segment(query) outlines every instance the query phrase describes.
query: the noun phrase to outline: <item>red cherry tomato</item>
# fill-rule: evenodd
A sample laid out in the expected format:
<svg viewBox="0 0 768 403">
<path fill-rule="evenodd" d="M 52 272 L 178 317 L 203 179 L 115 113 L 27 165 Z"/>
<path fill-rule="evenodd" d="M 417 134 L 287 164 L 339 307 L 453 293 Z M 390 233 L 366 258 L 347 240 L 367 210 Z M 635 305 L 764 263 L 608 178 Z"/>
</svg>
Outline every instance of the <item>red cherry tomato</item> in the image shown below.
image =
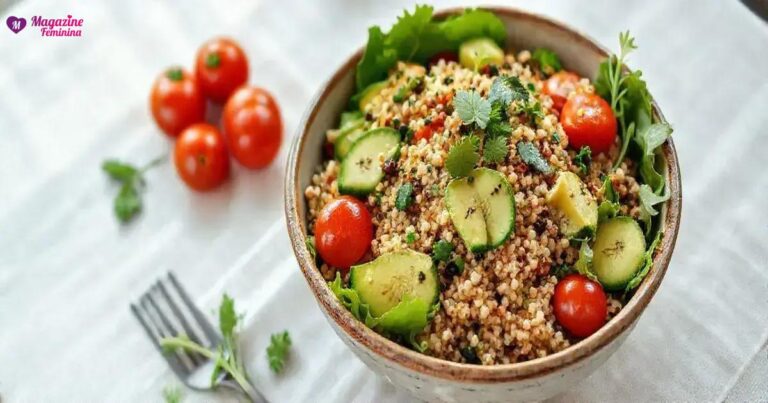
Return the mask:
<svg viewBox="0 0 768 403">
<path fill-rule="evenodd" d="M 197 54 L 195 74 L 203 94 L 215 102 L 220 103 L 226 101 L 233 91 L 247 82 L 249 73 L 248 62 L 244 52 L 236 42 L 227 38 L 215 38 L 203 44 Z"/>
<path fill-rule="evenodd" d="M 175 67 L 167 70 L 157 77 L 151 90 L 150 103 L 151 112 L 157 124 L 163 132 L 172 137 L 176 137 L 185 128 L 195 123 L 204 122 L 206 105 L 205 100 L 199 89 L 195 79 L 191 74 L 182 68 Z"/>
<path fill-rule="evenodd" d="M 434 65 L 438 63 L 442 58 L 446 63 L 453 62 L 458 62 L 458 53 L 451 51 L 444 51 L 440 52 L 429 58 L 428 62 L 428 66 Z"/>
<path fill-rule="evenodd" d="M 373 232 L 372 219 L 365 205 L 360 201 L 350 196 L 342 196 L 333 200 L 324 206 L 314 226 L 316 248 L 322 259 L 329 265 L 339 268 L 347 268 L 359 261 L 369 249 L 372 240 Z"/>
<path fill-rule="evenodd" d="M 578 274 L 572 274 L 565 277 L 558 282 L 555 288 L 553 300 L 554 312 L 557 322 L 575 337 L 587 337 L 603 326 L 606 321 L 607 309 L 607 298 L 600 284 Z"/>
<path fill-rule="evenodd" d="M 543 93 L 550 96 L 553 101 L 553 107 L 558 111 L 562 110 L 563 107 L 567 100 L 570 93 L 576 89 L 580 79 L 579 76 L 573 73 L 564 70 L 554 74 L 546 80 L 542 89 Z"/>
<path fill-rule="evenodd" d="M 235 159 L 244 166 L 253 169 L 262 168 L 270 164 L 277 155 L 282 139 L 282 122 L 278 105 L 270 94 L 264 89 L 249 86 L 245 86 L 238 89 L 229 99 L 225 105 L 222 116 L 224 132 L 227 138 L 230 150 Z"/>
<path fill-rule="evenodd" d="M 609 104 L 599 96 L 595 94 L 575 94 L 568 99 L 561 112 L 560 121 L 569 139 L 569 143 L 575 150 L 588 145 L 594 154 L 608 151 L 615 142 L 617 135 L 617 125 L 615 116 Z"/>
<path fill-rule="evenodd" d="M 199 123 L 191 126 L 184 130 L 176 141 L 174 151 L 174 163 L 178 174 L 185 183 L 194 190 L 203 191 L 212 189 L 222 184 L 229 177 L 229 160 L 224 140 L 222 136 L 214 126 L 204 123 Z"/>
</svg>

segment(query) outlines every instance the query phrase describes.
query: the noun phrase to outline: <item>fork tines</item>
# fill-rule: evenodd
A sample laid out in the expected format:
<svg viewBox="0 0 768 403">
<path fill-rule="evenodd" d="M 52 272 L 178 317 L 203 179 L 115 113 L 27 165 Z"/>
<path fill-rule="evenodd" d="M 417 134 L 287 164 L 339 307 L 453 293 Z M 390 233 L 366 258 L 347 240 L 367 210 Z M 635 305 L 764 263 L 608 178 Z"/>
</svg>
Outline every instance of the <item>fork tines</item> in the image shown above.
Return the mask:
<svg viewBox="0 0 768 403">
<path fill-rule="evenodd" d="M 205 317 L 193 303 L 174 275 L 169 271 L 166 276 L 155 282 L 140 298 L 137 303 L 131 304 L 132 311 L 145 330 L 155 346 L 166 358 L 173 371 L 182 379 L 208 360 L 203 356 L 178 349 L 172 353 L 163 351 L 160 342 L 160 338 L 184 335 L 194 342 L 207 347 L 212 347 L 220 344 L 220 337 Z"/>
</svg>

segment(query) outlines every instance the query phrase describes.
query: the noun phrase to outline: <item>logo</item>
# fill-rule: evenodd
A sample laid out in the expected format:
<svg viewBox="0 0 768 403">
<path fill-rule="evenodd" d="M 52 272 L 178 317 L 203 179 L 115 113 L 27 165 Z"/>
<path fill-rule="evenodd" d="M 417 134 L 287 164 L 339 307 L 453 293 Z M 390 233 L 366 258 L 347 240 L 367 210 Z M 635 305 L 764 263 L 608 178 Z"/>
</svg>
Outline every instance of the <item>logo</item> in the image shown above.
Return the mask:
<svg viewBox="0 0 768 403">
<path fill-rule="evenodd" d="M 26 18 L 20 18 L 13 16 L 9 16 L 6 21 L 6 23 L 9 28 L 15 34 L 17 34 L 26 27 Z"/>
<path fill-rule="evenodd" d="M 71 15 L 67 15 L 66 18 L 47 18 L 37 15 L 31 17 L 31 27 L 39 27 L 41 36 L 75 36 L 79 37 L 82 36 L 82 28 L 84 23 L 84 19 L 75 18 Z M 21 17 L 9 16 L 6 21 L 7 26 L 15 34 L 17 34 L 27 26 L 27 20 Z"/>
</svg>

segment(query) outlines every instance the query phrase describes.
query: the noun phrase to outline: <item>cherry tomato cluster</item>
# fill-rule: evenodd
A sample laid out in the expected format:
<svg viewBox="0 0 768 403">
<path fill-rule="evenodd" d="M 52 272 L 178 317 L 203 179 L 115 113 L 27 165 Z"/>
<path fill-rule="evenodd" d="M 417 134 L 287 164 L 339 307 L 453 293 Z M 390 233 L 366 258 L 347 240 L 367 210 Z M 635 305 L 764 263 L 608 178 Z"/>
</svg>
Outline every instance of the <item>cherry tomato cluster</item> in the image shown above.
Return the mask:
<svg viewBox="0 0 768 403">
<path fill-rule="evenodd" d="M 566 71 L 561 71 L 548 78 L 544 84 L 543 92 L 551 97 L 553 101 L 553 107 L 560 112 L 560 122 L 568 137 L 570 146 L 577 150 L 584 146 L 588 146 L 593 153 L 607 153 L 614 144 L 617 137 L 617 125 L 615 116 L 611 107 L 604 99 L 597 95 L 577 92 L 579 78 L 576 74 Z"/>
<path fill-rule="evenodd" d="M 253 170 L 268 166 L 277 155 L 282 139 L 282 122 L 279 107 L 270 93 L 263 89 L 247 85 L 249 74 L 248 60 L 242 48 L 233 40 L 226 38 L 215 38 L 203 44 L 197 53 L 194 74 L 180 67 L 169 68 L 156 79 L 153 85 L 150 98 L 150 108 L 155 121 L 161 130 L 169 136 L 176 139 L 173 158 L 178 175 L 190 188 L 200 191 L 213 189 L 225 182 L 230 172 L 229 153 L 242 165 Z M 206 113 L 209 101 L 215 104 L 224 104 L 220 123 L 223 133 L 216 126 L 206 123 Z"/>
</svg>

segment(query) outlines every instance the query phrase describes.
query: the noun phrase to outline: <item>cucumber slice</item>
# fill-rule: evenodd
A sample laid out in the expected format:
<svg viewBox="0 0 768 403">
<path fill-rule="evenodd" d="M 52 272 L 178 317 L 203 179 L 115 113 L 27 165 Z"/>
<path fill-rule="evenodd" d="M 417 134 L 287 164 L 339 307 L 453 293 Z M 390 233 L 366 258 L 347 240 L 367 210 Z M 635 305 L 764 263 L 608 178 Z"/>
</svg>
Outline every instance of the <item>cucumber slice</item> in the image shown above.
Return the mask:
<svg viewBox="0 0 768 403">
<path fill-rule="evenodd" d="M 358 105 L 360 111 L 364 112 L 366 107 L 387 85 L 387 81 L 386 80 L 374 83 L 373 83 L 364 89 L 360 98 Z"/>
<path fill-rule="evenodd" d="M 379 317 L 400 303 L 405 296 L 421 299 L 430 305 L 434 304 L 437 300 L 439 291 L 437 273 L 430 256 L 411 250 L 385 253 L 372 261 L 361 265 L 353 266 L 350 273 L 350 288 L 355 289 L 363 302 L 369 305 L 370 311 L 375 317 Z"/>
<path fill-rule="evenodd" d="M 509 237 L 514 227 L 515 215 L 514 197 L 511 186 L 500 172 L 486 168 L 477 168 L 467 177 L 452 180 L 447 187 L 445 201 L 452 220 L 457 230 L 469 249 L 474 252 L 480 252 L 497 247 L 505 242 Z"/>
<path fill-rule="evenodd" d="M 365 134 L 365 130 L 361 127 L 351 130 L 347 131 L 343 131 L 339 136 L 334 143 L 334 154 L 336 159 L 340 161 L 344 159 L 349 152 L 353 144 Z"/>
<path fill-rule="evenodd" d="M 566 236 L 573 237 L 582 234 L 593 233 L 596 227 L 598 219 L 598 207 L 594 198 L 581 180 L 575 173 L 567 171 L 561 171 L 559 174 L 555 184 L 549 192 L 547 196 L 547 202 L 553 207 L 561 211 L 564 215 L 565 219 L 561 224 L 561 230 Z"/>
<path fill-rule="evenodd" d="M 601 223 L 598 228 L 593 248 L 593 269 L 599 280 L 607 290 L 616 290 L 623 289 L 629 281 L 633 278 L 644 261 L 646 246 L 645 238 L 639 225 L 634 219 L 625 216 L 611 219 Z"/>
<path fill-rule="evenodd" d="M 340 193 L 360 196 L 364 196 L 373 191 L 376 186 L 383 178 L 382 161 L 394 157 L 399 150 L 400 134 L 391 128 L 377 128 L 367 132 L 354 143 L 341 164 L 338 184 Z M 383 160 L 379 159 L 383 154 Z"/>
<path fill-rule="evenodd" d="M 492 39 L 486 38 L 476 38 L 462 43 L 459 48 L 459 60 L 461 65 L 465 67 L 476 71 L 490 64 L 501 65 L 504 61 L 504 52 Z"/>
</svg>

